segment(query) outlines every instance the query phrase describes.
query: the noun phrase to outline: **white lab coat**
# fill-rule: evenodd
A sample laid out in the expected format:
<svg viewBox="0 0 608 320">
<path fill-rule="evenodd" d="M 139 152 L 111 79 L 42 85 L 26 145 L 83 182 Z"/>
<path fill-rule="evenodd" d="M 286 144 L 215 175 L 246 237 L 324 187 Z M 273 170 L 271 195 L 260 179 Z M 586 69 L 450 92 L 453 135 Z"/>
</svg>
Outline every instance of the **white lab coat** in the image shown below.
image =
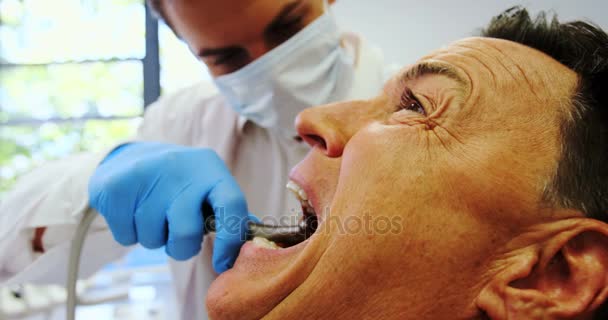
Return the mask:
<svg viewBox="0 0 608 320">
<path fill-rule="evenodd" d="M 198 84 L 160 99 L 147 109 L 136 140 L 160 141 L 169 143 L 214 149 L 226 163 L 244 191 L 250 211 L 260 216 L 300 215 L 300 204 L 285 188 L 288 171 L 308 153 L 308 146 L 289 137 L 283 136 L 274 130 L 261 128 L 235 113 L 210 84 Z M 65 284 L 70 240 L 82 214 L 88 204 L 87 184 L 90 177 L 107 152 L 77 155 L 39 168 L 23 177 L 0 204 L 0 284 L 28 282 Z M 213 272 L 210 258 L 213 239 L 209 237 L 204 240 L 201 254 L 187 261 L 179 262 L 169 259 L 182 319 L 206 319 L 205 297 L 208 286 L 216 276 Z M 356 68 L 352 89 L 346 100 L 369 98 L 378 94 L 391 69 L 386 67 L 381 52 L 356 35 L 347 33 L 342 36 L 343 44 L 355 57 Z M 81 277 L 89 276 L 103 265 L 124 255 L 129 249 L 115 243 L 103 218 L 97 218 L 90 229 L 81 260 Z M 43 238 L 44 254 L 33 253 L 31 245 L 34 229 L 43 226 L 48 227 Z M 286 112 L 295 113 L 287 106 L 282 106 Z"/>
</svg>

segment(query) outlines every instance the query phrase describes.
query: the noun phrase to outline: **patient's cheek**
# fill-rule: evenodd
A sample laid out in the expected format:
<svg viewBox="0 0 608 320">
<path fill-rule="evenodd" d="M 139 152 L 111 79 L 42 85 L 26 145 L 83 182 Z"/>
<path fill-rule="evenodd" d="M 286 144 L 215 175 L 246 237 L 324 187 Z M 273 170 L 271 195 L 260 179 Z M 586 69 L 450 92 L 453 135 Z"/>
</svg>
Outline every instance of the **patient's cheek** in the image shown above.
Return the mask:
<svg viewBox="0 0 608 320">
<path fill-rule="evenodd" d="M 381 156 L 390 150 L 391 142 L 387 140 L 387 137 L 385 133 L 386 127 L 378 123 L 372 123 L 358 130 L 348 141 L 344 148 L 342 155 L 342 168 L 352 162 L 365 163 L 369 163 L 370 160 Z"/>
</svg>

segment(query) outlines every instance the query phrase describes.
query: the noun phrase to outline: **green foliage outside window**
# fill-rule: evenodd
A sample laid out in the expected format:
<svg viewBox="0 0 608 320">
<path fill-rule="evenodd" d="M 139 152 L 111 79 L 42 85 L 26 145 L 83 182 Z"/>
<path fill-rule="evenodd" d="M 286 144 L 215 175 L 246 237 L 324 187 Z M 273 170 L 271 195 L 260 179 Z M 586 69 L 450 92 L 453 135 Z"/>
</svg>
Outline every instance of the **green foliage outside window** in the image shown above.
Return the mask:
<svg viewBox="0 0 608 320">
<path fill-rule="evenodd" d="M 127 139 L 135 134 L 143 109 L 143 80 L 141 59 L 145 54 L 145 13 L 143 0 L 0 0 L 0 199 L 19 176 L 35 167 L 76 152 L 105 150 L 121 140 Z"/>
<path fill-rule="evenodd" d="M 140 122 L 143 111 L 143 65 L 141 60 L 145 55 L 145 13 L 144 0 L 0 0 L 0 201 L 3 193 L 10 189 L 18 177 L 35 167 L 76 152 L 104 150 L 134 135 Z M 186 45 L 178 40 L 169 28 L 161 23 L 159 31 L 162 92 L 170 92 L 199 81 L 211 79 L 204 65 L 195 59 Z"/>
</svg>

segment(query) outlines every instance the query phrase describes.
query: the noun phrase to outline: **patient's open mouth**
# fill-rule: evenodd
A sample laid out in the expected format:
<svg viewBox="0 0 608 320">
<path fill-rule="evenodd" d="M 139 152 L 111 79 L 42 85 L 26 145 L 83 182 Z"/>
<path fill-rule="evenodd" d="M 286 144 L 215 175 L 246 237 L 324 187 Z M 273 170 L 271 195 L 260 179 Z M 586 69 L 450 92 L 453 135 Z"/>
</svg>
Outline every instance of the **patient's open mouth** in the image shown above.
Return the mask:
<svg viewBox="0 0 608 320">
<path fill-rule="evenodd" d="M 296 183 L 291 179 L 286 186 L 296 197 L 300 202 L 302 209 L 303 215 L 302 220 L 305 224 L 306 229 L 307 233 L 307 237 L 313 234 L 316 230 L 318 226 L 319 221 L 318 220 L 319 216 L 315 211 L 314 207 L 306 192 Z"/>
<path fill-rule="evenodd" d="M 281 233 L 275 234 L 270 237 L 254 237 L 252 242 L 255 246 L 271 249 L 279 249 L 293 246 L 304 241 L 314 234 L 319 224 L 318 217 L 311 202 L 306 193 L 298 184 L 290 180 L 286 187 L 288 189 L 293 193 L 300 202 L 302 209 L 302 217 L 296 231 L 294 233 L 292 228 L 285 228 L 286 232 L 282 234 Z"/>
</svg>

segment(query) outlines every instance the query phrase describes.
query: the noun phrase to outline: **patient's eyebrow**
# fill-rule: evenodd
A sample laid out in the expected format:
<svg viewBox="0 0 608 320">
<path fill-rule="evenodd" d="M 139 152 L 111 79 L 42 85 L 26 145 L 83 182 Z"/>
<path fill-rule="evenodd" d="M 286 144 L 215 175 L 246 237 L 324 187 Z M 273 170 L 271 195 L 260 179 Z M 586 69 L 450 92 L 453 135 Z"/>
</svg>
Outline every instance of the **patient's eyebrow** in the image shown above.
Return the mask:
<svg viewBox="0 0 608 320">
<path fill-rule="evenodd" d="M 451 65 L 439 62 L 429 61 L 425 61 L 416 64 L 401 75 L 401 81 L 409 81 L 417 79 L 425 75 L 433 74 L 446 76 L 455 81 L 459 84 L 458 89 L 463 95 L 469 88 L 469 81 L 462 76 L 456 69 L 456 68 Z"/>
</svg>

